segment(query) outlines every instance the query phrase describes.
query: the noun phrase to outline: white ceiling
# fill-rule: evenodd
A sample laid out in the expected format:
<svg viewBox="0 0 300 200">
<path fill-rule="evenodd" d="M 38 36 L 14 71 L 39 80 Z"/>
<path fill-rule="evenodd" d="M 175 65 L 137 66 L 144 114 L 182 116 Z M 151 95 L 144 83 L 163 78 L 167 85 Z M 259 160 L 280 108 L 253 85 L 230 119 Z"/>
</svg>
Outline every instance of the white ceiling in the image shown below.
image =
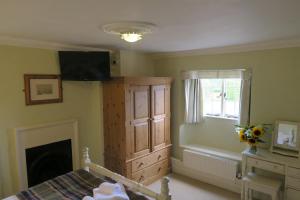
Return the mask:
<svg viewBox="0 0 300 200">
<path fill-rule="evenodd" d="M 82 45 L 94 47 L 107 47 L 154 52 L 167 52 L 218 47 L 282 40 L 300 39 L 300 0 L 24 0 L 0 0 L 0 36 L 9 36 L 74 45 Z M 120 21 L 144 21 L 156 24 L 158 28 L 156 32 L 150 35 L 146 35 L 143 40 L 134 44 L 126 43 L 114 35 L 108 35 L 102 31 L 101 25 Z"/>
</svg>

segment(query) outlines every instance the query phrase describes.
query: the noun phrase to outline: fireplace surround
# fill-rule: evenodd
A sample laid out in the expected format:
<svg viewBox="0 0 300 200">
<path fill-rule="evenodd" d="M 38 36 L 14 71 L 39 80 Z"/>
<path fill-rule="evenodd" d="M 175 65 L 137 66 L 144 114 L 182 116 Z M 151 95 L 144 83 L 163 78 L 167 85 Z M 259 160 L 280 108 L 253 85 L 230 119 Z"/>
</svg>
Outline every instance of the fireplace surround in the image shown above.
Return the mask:
<svg viewBox="0 0 300 200">
<path fill-rule="evenodd" d="M 69 120 L 44 124 L 27 127 L 14 128 L 12 144 L 12 152 L 11 150 L 13 177 L 16 184 L 14 187 L 16 191 L 24 190 L 31 186 L 43 181 L 42 179 L 47 179 L 52 176 L 56 176 L 64 172 L 79 169 L 78 139 L 78 124 L 77 120 Z M 32 158 L 28 157 L 29 153 L 30 152 L 37 155 L 37 161 L 33 161 L 37 168 L 34 170 L 31 169 L 34 178 L 39 172 L 40 176 L 44 176 L 41 180 L 33 180 L 33 179 L 28 177 L 31 165 L 30 163 Z M 41 149 L 47 148 L 48 144 L 54 150 L 52 153 L 48 150 L 35 153 Z M 51 165 L 47 172 L 43 173 L 35 170 L 41 170 L 42 167 L 46 171 L 45 165 Z M 42 164 L 35 164 L 41 159 L 47 159 L 46 163 Z M 64 171 L 59 167 L 65 165 L 66 165 Z M 71 148 L 66 148 L 69 142 Z M 64 161 L 61 160 L 60 156 L 63 156 Z M 61 152 L 59 157 L 58 155 L 59 149 Z M 53 173 L 56 169 L 58 173 Z M 65 163 L 66 159 L 70 161 Z M 52 164 L 56 161 L 55 165 Z"/>
</svg>

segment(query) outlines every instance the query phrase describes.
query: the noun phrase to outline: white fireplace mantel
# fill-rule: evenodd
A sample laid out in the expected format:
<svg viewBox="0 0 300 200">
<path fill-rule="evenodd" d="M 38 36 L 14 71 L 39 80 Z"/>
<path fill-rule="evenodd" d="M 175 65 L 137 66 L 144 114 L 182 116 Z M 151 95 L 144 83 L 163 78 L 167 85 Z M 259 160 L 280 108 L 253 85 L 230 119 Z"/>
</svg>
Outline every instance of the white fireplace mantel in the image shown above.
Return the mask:
<svg viewBox="0 0 300 200">
<path fill-rule="evenodd" d="M 13 166 L 16 175 L 14 180 L 16 183 L 15 187 L 18 191 L 23 190 L 28 188 L 27 176 L 26 161 L 26 154 L 25 150 L 29 148 L 35 147 L 60 141 L 64 140 L 71 139 L 72 151 L 73 169 L 78 169 L 79 167 L 78 137 L 78 120 L 69 120 L 63 121 L 50 123 L 27 127 L 14 128 L 13 141 L 13 149 L 12 147 L 13 161 L 12 159 Z"/>
</svg>

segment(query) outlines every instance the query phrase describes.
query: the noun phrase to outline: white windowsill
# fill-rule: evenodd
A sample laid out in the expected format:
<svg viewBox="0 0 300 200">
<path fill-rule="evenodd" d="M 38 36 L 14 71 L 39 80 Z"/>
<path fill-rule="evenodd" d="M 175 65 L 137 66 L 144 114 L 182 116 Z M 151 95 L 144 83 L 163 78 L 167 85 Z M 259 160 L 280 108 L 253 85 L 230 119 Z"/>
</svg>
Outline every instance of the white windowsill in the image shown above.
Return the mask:
<svg viewBox="0 0 300 200">
<path fill-rule="evenodd" d="M 238 121 L 238 119 L 236 118 L 231 118 L 219 116 L 205 115 L 203 116 L 206 118 L 221 119 L 234 121 Z"/>
</svg>

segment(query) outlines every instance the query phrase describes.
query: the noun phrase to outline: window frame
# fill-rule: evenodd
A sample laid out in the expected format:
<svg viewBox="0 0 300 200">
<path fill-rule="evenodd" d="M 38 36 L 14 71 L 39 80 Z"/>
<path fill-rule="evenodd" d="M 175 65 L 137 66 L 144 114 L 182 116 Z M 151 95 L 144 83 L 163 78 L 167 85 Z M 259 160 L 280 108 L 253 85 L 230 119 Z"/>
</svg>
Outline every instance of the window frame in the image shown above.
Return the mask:
<svg viewBox="0 0 300 200">
<path fill-rule="evenodd" d="M 239 112 L 237 116 L 231 115 L 226 115 L 225 112 L 225 100 L 226 102 L 225 82 L 226 78 L 216 78 L 217 81 L 217 79 L 221 80 L 221 91 L 220 95 L 221 99 L 221 111 L 220 115 L 217 115 L 204 113 L 204 108 L 203 111 L 203 116 L 211 118 L 226 119 L 231 120 L 235 120 L 235 121 L 239 119 L 240 115 L 240 109 L 239 107 Z M 204 101 L 204 94 L 203 96 L 203 103 Z M 239 79 L 241 82 L 241 79 L 240 78 L 236 78 Z M 241 94 L 241 89 L 240 92 Z M 201 80 L 203 80 L 202 78 Z M 241 102 L 241 99 L 240 100 Z"/>
</svg>

